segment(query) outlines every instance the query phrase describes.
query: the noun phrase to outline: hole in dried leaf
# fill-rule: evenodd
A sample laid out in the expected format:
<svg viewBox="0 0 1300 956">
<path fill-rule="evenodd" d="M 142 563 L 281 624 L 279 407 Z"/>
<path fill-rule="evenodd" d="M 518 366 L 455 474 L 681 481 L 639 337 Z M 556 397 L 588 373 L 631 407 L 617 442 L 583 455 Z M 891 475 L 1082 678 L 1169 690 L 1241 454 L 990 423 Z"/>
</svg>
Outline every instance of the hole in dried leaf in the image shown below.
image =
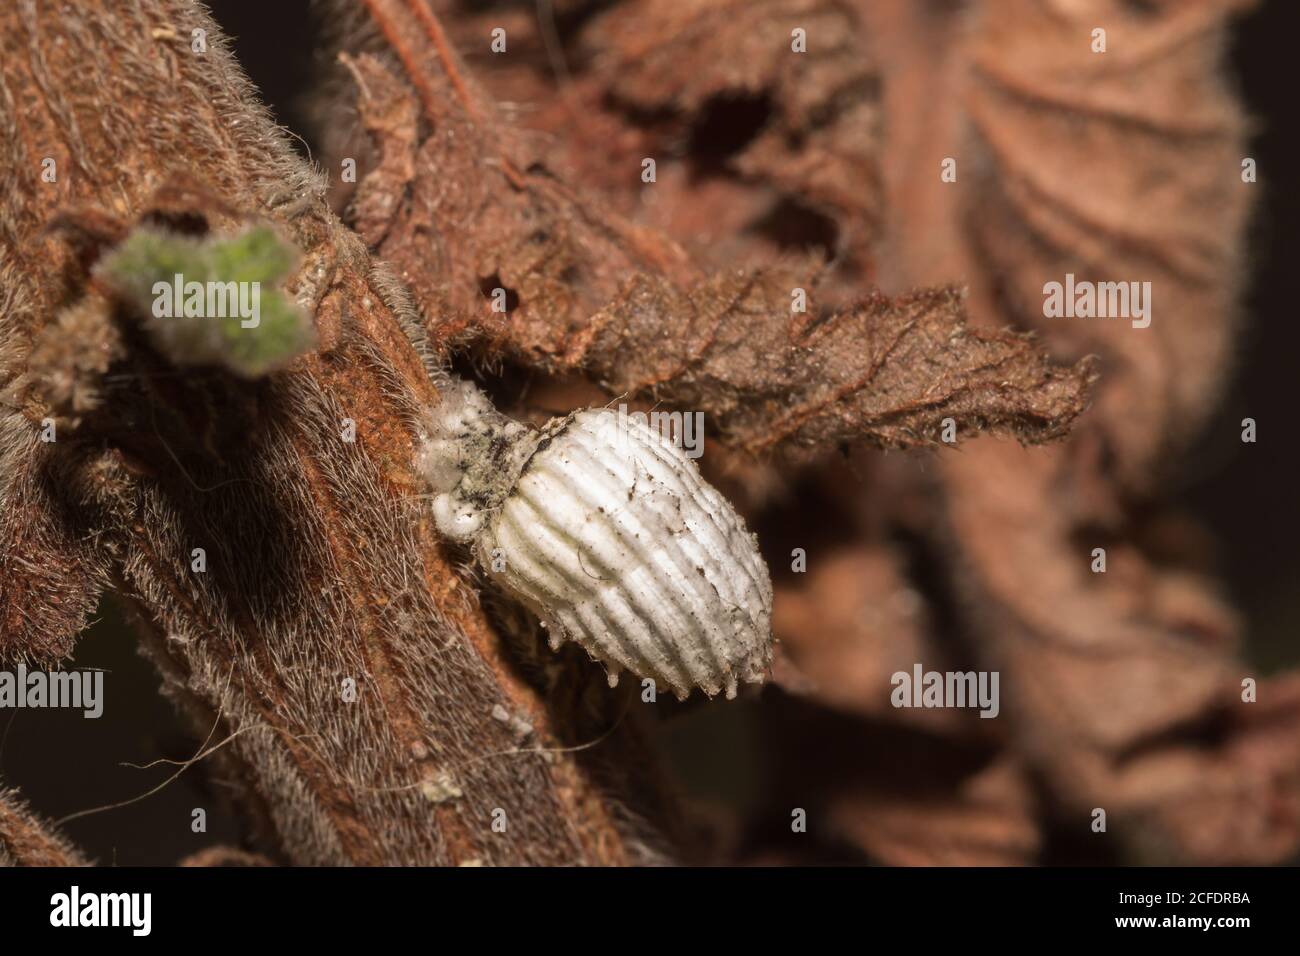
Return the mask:
<svg viewBox="0 0 1300 956">
<path fill-rule="evenodd" d="M 765 237 L 784 250 L 808 251 L 819 248 L 828 262 L 832 258 L 838 242 L 839 228 L 830 217 L 790 197 L 785 197 L 774 204 L 765 215 L 758 218 L 746 228 L 749 233 Z"/>
<path fill-rule="evenodd" d="M 715 170 L 750 144 L 769 122 L 772 111 L 771 99 L 765 94 L 754 96 L 721 95 L 708 101 L 693 123 L 689 135 L 688 151 L 695 164 L 696 175 Z"/>
<path fill-rule="evenodd" d="M 520 297 L 515 290 L 504 285 L 498 273 L 494 273 L 489 276 L 480 278 L 479 285 L 481 293 L 491 302 L 496 294 L 496 290 L 501 289 L 504 293 L 506 315 L 512 312 L 520 305 Z"/>
<path fill-rule="evenodd" d="M 156 226 L 181 235 L 200 237 L 206 236 L 210 230 L 210 226 L 205 216 L 197 212 L 170 212 L 159 210 L 153 210 L 141 217 L 145 224 Z"/>
</svg>

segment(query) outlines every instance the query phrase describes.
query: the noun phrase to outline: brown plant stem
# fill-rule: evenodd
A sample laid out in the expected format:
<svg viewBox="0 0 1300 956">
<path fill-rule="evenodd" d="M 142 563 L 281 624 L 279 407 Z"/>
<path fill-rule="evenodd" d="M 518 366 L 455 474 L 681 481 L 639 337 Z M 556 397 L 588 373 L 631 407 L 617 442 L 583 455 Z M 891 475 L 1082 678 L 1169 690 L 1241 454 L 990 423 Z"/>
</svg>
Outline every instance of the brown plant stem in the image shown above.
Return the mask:
<svg viewBox="0 0 1300 956">
<path fill-rule="evenodd" d="M 32 813 L 15 790 L 0 788 L 0 866 L 84 866 L 86 861 L 65 839 Z"/>
<path fill-rule="evenodd" d="M 404 293 L 325 207 L 323 184 L 261 109 L 215 24 L 195 4 L 163 0 L 128 5 L 27 0 L 0 10 L 0 126 L 8 147 L 0 161 L 0 284 L 4 289 L 0 385 L 17 395 L 16 408 L 2 408 L 5 451 L 0 653 L 6 657 L 65 655 L 101 584 L 110 579 L 147 624 L 145 642 L 170 694 L 219 741 L 262 828 L 258 842 L 279 859 L 307 864 L 622 863 L 659 859 L 662 839 L 616 796 L 639 771 L 606 766 L 645 767 L 632 717 L 621 722 L 606 696 L 586 698 L 581 679 L 520 672 L 430 526 L 410 461 L 420 409 L 438 401 L 425 361 L 433 349 L 417 332 Z M 86 295 L 96 217 L 224 230 L 246 221 L 269 221 L 304 252 L 288 288 L 314 316 L 322 348 L 266 381 L 238 382 L 214 370 L 178 373 L 132 335 L 120 306 L 84 313 L 86 327 L 120 329 L 125 347 L 100 381 L 95 408 L 77 421 L 60 419 L 58 441 L 40 446 L 31 437 L 48 412 L 41 397 L 54 369 L 32 366 L 33 345 L 60 312 Z M 538 689 L 548 680 L 571 683 L 564 710 L 548 707 Z M 534 731 L 523 741 L 493 712 L 522 715 Z M 577 754 L 563 749 L 603 735 L 602 747 Z M 42 157 L 56 160 L 57 181 L 42 182 Z M 206 30 L 206 51 L 191 48 L 192 30 Z M 347 418 L 357 423 L 354 444 L 340 438 Z M 194 571 L 194 548 L 205 549 L 207 570 Z M 84 229 L 49 229 L 69 216 Z M 497 809 L 504 811 L 505 832 L 491 828 Z"/>
</svg>

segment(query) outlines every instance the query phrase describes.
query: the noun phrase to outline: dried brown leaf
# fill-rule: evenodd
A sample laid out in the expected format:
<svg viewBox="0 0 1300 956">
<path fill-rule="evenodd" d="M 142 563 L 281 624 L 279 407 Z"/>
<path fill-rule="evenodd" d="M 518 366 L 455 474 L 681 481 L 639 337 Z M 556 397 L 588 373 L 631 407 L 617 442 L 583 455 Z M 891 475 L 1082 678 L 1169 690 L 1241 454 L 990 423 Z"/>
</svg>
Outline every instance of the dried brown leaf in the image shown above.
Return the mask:
<svg viewBox="0 0 1300 956">
<path fill-rule="evenodd" d="M 1236 619 L 1201 576 L 1184 569 L 1159 567 L 1124 540 L 1083 535 L 1054 503 L 1069 472 L 1062 449 L 1027 451 L 1005 443 L 975 442 L 944 465 L 953 557 L 982 642 L 1002 675 L 1003 711 L 1021 729 L 1015 740 L 1023 755 L 1047 779 L 1064 814 L 1084 833 L 1092 807 L 1106 808 L 1109 828 L 1120 835 L 1126 852 L 1146 859 L 1211 865 L 1280 862 L 1300 848 L 1300 714 L 1294 690 L 1261 688 L 1259 703 L 1243 702 L 1241 681 L 1255 674 L 1232 656 L 1238 639 Z M 1092 573 L 1092 548 L 1106 546 L 1106 573 Z"/>
<path fill-rule="evenodd" d="M 894 300 L 875 294 L 843 314 L 783 319 L 776 304 L 789 299 L 787 282 L 774 275 L 717 276 L 683 294 L 663 280 L 635 279 L 573 339 L 563 362 L 608 371 L 603 380 L 616 391 L 652 394 L 688 408 L 706 408 L 725 441 L 756 454 L 779 447 L 824 450 L 862 439 L 887 448 L 937 443 L 946 417 L 961 431 L 1006 431 L 1027 444 L 1059 437 L 1083 407 L 1094 372 L 1087 361 L 1066 370 L 1047 363 L 1028 337 L 976 333 L 964 325 L 961 295 L 952 290 L 921 291 Z M 675 325 L 676 329 L 653 350 L 636 347 Z"/>
<path fill-rule="evenodd" d="M 548 165 L 570 182 L 581 183 L 618 214 L 675 238 L 702 262 L 766 262 L 782 251 L 820 249 L 821 255 L 835 255 L 834 273 L 858 283 L 871 271 L 871 248 L 880 214 L 878 77 L 858 16 L 846 5 L 826 0 L 694 0 L 669 4 L 623 0 L 571 16 L 476 10 L 445 0 L 437 5 L 461 54 L 514 124 L 545 137 Z M 495 26 L 505 26 L 511 39 L 508 58 L 489 53 L 481 39 Z M 641 183 L 638 173 L 645 157 L 657 160 L 657 179 L 651 187 Z M 806 32 L 807 54 L 793 51 L 795 25 Z"/>
<path fill-rule="evenodd" d="M 704 275 L 669 240 L 601 213 L 557 180 L 518 134 L 498 121 L 452 52 L 440 44 L 441 29 L 398 0 L 376 0 L 369 7 L 386 36 L 403 38 L 394 47 L 407 93 L 395 84 L 396 70 L 374 55 L 358 56 L 352 70 L 360 81 L 360 114 L 390 117 L 401 100 L 418 97 L 432 131 L 419 147 L 416 173 L 378 250 L 409 281 L 438 341 L 476 341 L 495 359 L 504 354 L 549 371 L 581 370 L 615 393 L 641 394 L 708 413 L 723 440 L 754 453 L 780 447 L 823 450 L 860 439 L 892 447 L 934 442 L 944 418 L 953 417 L 959 430 L 1002 430 L 1028 443 L 1060 437 L 1084 405 L 1093 373 L 1086 361 L 1069 370 L 1053 367 L 1025 337 L 971 332 L 964 327 L 959 294 L 944 290 L 917 293 L 894 300 L 875 294 L 842 311 L 791 311 L 801 281 L 784 269 Z M 509 314 L 492 312 L 491 292 L 506 289 Z"/>
<path fill-rule="evenodd" d="M 1147 10 L 1115 2 L 1079 12 L 1020 0 L 991 3 L 965 53 L 974 75 L 965 102 L 973 128 L 963 159 L 972 176 L 963 188 L 966 224 L 976 253 L 1000 282 L 1004 316 L 1041 330 L 1059 357 L 1101 353 L 1108 373 L 1091 424 L 1101 430 L 1120 481 L 1144 489 L 1173 451 L 1183 447 L 1216 404 L 1231 363 L 1237 316 L 1242 231 L 1254 189 L 1241 178 L 1247 126 L 1218 69 L 1212 69 L 1224 41 L 1224 11 L 1242 3 L 1205 0 Z M 1151 282 L 1151 327 L 1135 328 L 1126 320 L 1043 318 L 1043 283 L 1063 280 L 1068 272 L 1078 280 Z M 1078 39 L 1104 20 L 1109 50 L 1100 56 Z"/>
<path fill-rule="evenodd" d="M 848 841 L 878 862 L 895 865 L 1024 865 L 1036 862 L 1042 847 L 1041 807 L 1028 764 L 989 739 L 960 739 L 938 728 L 926 729 L 849 717 L 800 699 L 770 697 L 764 700 L 764 739 L 774 765 L 764 792 L 771 815 L 788 817 L 790 806 L 806 808 L 810 819 L 825 820 L 818 833 Z M 969 715 L 977 723 L 998 724 Z"/>
<path fill-rule="evenodd" d="M 774 668 L 774 679 L 783 689 L 848 713 L 928 727 L 958 735 L 968 732 L 971 725 L 951 709 L 895 709 L 890 704 L 892 674 L 902 671 L 910 675 L 916 662 L 923 662 L 927 670 L 951 670 L 951 653 L 933 641 L 922 598 L 904 578 L 899 555 L 886 545 L 860 545 L 827 553 L 821 550 L 805 573 L 792 575 L 777 583 L 772 630 L 787 661 L 786 666 Z"/>
<path fill-rule="evenodd" d="M 1055 3 L 1032 0 L 992 0 L 966 15 L 958 8 L 888 0 L 857 4 L 889 81 L 885 88 L 885 121 L 891 135 L 884 176 L 890 201 L 881 279 L 888 289 L 944 281 L 968 283 L 970 317 L 977 326 L 1034 328 L 1059 361 L 1099 354 L 1104 371 L 1092 412 L 1080 422 L 1077 462 L 1104 480 L 1093 499 L 1074 506 L 1105 518 L 1116 493 L 1146 493 L 1214 407 L 1232 359 L 1246 215 L 1255 186 L 1241 182 L 1246 125 L 1220 67 L 1228 12 L 1249 5 L 1235 0 L 1196 0 L 1169 4 Z M 1044 316 L 1044 284 L 1064 281 L 1068 273 L 1087 281 L 1151 282 L 1151 327 L 1135 328 L 1127 318 L 1049 318 Z M 936 172 L 945 156 L 957 160 L 957 182 L 942 182 Z M 1108 51 L 1092 53 L 1092 29 L 1106 27 Z"/>
<path fill-rule="evenodd" d="M 897 866 L 1023 866 L 1036 864 L 1044 843 L 1037 820 L 1037 801 L 1026 770 L 1006 757 L 947 786 L 933 787 L 919 793 L 893 790 L 879 784 L 846 788 L 832 796 L 828 809 L 833 826 L 878 861 Z"/>
</svg>

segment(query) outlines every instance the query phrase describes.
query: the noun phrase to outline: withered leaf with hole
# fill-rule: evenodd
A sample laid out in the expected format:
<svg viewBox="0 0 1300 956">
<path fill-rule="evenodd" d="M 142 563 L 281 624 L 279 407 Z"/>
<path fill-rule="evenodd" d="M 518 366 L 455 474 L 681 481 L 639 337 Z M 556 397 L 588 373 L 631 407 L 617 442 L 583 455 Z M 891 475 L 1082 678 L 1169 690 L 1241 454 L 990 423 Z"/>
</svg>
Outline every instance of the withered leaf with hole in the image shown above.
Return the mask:
<svg viewBox="0 0 1300 956">
<path fill-rule="evenodd" d="M 854 440 L 898 447 L 935 442 L 947 416 L 965 433 L 997 429 L 1030 443 L 1058 438 L 1085 405 L 1094 371 L 1086 361 L 1069 368 L 1055 367 L 1027 337 L 966 330 L 959 294 L 944 290 L 919 292 L 893 300 L 874 294 L 841 311 L 799 311 L 799 288 L 815 297 L 814 276 L 801 277 L 781 268 L 711 274 L 700 271 L 668 239 L 608 215 L 550 174 L 542 156 L 497 117 L 452 51 L 437 45 L 442 34 L 398 2 L 373 5 L 386 33 L 407 39 L 388 61 L 369 54 L 352 61 L 363 125 L 376 130 L 381 118 L 405 114 L 393 101 L 418 98 L 432 131 L 419 145 L 414 179 L 402 185 L 392 224 L 371 230 L 383 236 L 377 252 L 395 264 L 416 295 L 436 340 L 477 342 L 495 360 L 504 355 L 548 371 L 581 370 L 615 393 L 642 394 L 707 413 L 724 442 L 755 452 L 794 448 L 821 452 Z M 499 288 L 517 300 L 510 312 L 493 312 L 492 295 Z M 385 132 L 377 145 L 395 141 L 405 151 L 407 139 Z M 365 196 L 383 183 L 361 183 Z"/>
<path fill-rule="evenodd" d="M 1237 621 L 1203 577 L 1185 570 L 1156 565 L 1132 544 L 1108 539 L 1106 573 L 1091 572 L 1091 540 L 1075 533 L 1055 502 L 1062 473 L 1062 447 L 1028 453 L 1009 444 L 980 441 L 944 465 L 951 535 L 947 542 L 962 593 L 984 648 L 1001 672 L 1004 713 L 1021 728 L 1016 746 L 1048 783 L 1062 814 L 1080 821 L 1092 807 L 1103 807 L 1126 852 L 1139 860 L 1212 865 L 1282 862 L 1300 846 L 1300 707 L 1295 674 L 1261 687 L 1259 704 L 1243 701 L 1241 680 L 1253 670 L 1231 656 L 1239 637 Z"/>
<path fill-rule="evenodd" d="M 612 211 L 678 240 L 703 262 L 763 264 L 781 251 L 817 249 L 835 257 L 835 272 L 859 282 L 870 275 L 870 248 L 880 211 L 878 76 L 867 37 L 854 11 L 835 0 L 694 0 L 664 4 L 627 0 L 572 13 L 466 9 L 454 0 L 435 3 L 467 63 L 514 124 L 544 136 L 549 167 L 568 181 L 598 192 Z M 509 30 L 510 56 L 494 56 L 481 41 L 498 24 Z M 657 160 L 656 182 L 648 188 L 638 176 L 643 158 Z"/>
</svg>

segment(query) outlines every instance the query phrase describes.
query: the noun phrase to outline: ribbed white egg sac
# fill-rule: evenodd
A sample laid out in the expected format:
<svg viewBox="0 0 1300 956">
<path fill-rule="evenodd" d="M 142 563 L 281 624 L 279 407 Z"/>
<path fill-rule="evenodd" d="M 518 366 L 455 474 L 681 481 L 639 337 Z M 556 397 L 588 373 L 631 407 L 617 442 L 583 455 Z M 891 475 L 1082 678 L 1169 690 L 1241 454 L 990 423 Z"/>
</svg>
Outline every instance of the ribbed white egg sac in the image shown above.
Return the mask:
<svg viewBox="0 0 1300 956">
<path fill-rule="evenodd" d="M 632 417 L 605 410 L 579 411 L 531 457 L 512 491 L 476 535 L 475 550 L 482 567 L 494 569 L 490 577 L 536 613 L 549 631 L 553 649 L 572 639 L 608 668 L 611 687 L 623 668 L 685 698 L 693 687 L 734 698 L 739 682 L 761 682 L 770 666 L 772 586 L 755 537 L 723 496 L 703 480 L 694 463 L 677 446 Z"/>
</svg>

